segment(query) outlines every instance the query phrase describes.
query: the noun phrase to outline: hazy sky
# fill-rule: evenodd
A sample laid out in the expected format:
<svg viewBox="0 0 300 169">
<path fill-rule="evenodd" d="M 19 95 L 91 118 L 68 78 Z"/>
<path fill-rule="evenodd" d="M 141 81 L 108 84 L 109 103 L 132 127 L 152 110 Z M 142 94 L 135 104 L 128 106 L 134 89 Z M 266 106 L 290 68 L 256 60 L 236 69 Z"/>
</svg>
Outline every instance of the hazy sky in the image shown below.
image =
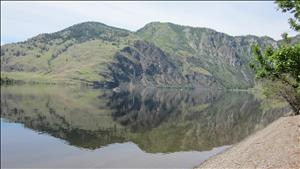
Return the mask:
<svg viewBox="0 0 300 169">
<path fill-rule="evenodd" d="M 289 15 L 276 10 L 276 5 L 272 2 L 223 2 L 177 2 L 149 2 L 92 2 L 20 2 L 5 2 L 1 1 L 1 44 L 26 40 L 26 39 L 41 33 L 48 33 L 55 32 L 77 23 L 88 21 L 97 21 L 112 26 L 120 27 L 134 31 L 142 27 L 147 23 L 154 21 L 171 22 L 178 24 L 199 27 L 207 27 L 232 35 L 244 35 L 251 34 L 261 36 L 267 35 L 275 39 L 280 39 L 280 35 L 285 32 L 295 35 L 296 33 L 290 30 L 287 21 Z"/>
</svg>

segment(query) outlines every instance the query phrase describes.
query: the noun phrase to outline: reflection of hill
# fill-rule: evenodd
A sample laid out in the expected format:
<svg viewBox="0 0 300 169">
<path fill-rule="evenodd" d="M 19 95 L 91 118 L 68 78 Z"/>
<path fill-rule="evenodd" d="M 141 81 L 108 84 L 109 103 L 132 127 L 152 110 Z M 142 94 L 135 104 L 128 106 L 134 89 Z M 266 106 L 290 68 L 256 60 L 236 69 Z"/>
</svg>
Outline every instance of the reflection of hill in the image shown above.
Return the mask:
<svg viewBox="0 0 300 169">
<path fill-rule="evenodd" d="M 65 140 L 70 144 L 79 147 L 94 149 L 113 143 L 131 141 L 139 145 L 140 148 L 147 152 L 170 152 L 196 150 L 207 150 L 217 146 L 228 145 L 239 141 L 256 130 L 263 127 L 277 118 L 281 116 L 286 109 L 282 108 L 263 110 L 259 100 L 252 95 L 245 92 L 227 92 L 199 91 L 147 90 L 130 92 L 126 91 L 119 93 L 111 93 L 110 91 L 94 90 L 83 88 L 42 87 L 38 88 L 19 86 L 12 86 L 10 87 L 1 87 L 1 117 L 14 122 L 22 123 L 27 127 L 38 131 L 47 133 L 55 137 Z"/>
<path fill-rule="evenodd" d="M 113 94 L 110 104 L 111 108 L 115 108 L 112 114 L 114 119 L 131 130 L 132 132 L 141 134 L 135 134 L 132 140 L 147 152 L 169 152 L 191 150 L 207 150 L 217 146 L 228 145 L 235 143 L 239 141 L 258 129 L 265 126 L 282 115 L 286 108 L 270 110 L 261 110 L 260 101 L 250 94 L 245 92 L 211 92 L 207 91 L 203 92 L 191 91 L 180 92 L 164 91 L 144 91 L 139 94 L 122 93 L 118 96 Z M 125 99 L 120 99 L 121 96 Z"/>
<path fill-rule="evenodd" d="M 97 95 L 105 95 L 106 91 L 92 90 L 84 88 L 80 88 L 74 87 L 70 88 L 56 87 L 42 87 L 36 86 L 32 87 L 28 86 L 11 86 L 7 87 L 1 87 L 1 117 L 2 117 L 11 121 L 21 123 L 26 127 L 42 132 L 46 133 L 58 138 L 64 139 L 72 145 L 92 149 L 99 148 L 99 146 L 106 145 L 115 142 L 122 142 L 123 138 L 120 138 L 121 126 L 111 120 L 110 110 L 105 108 L 105 104 L 106 100 L 97 99 Z M 104 107 L 100 109 L 99 107 Z"/>
<path fill-rule="evenodd" d="M 211 103 L 220 93 L 214 93 L 206 91 L 205 92 L 185 91 L 163 90 L 150 90 L 130 92 L 115 93 L 111 96 L 107 105 L 113 110 L 112 115 L 113 119 L 118 122 L 124 126 L 129 127 L 131 131 L 136 132 L 147 131 L 158 126 L 162 123 L 171 118 L 173 121 L 182 116 L 191 113 L 189 109 L 192 108 L 198 109 L 202 107 Z"/>
</svg>

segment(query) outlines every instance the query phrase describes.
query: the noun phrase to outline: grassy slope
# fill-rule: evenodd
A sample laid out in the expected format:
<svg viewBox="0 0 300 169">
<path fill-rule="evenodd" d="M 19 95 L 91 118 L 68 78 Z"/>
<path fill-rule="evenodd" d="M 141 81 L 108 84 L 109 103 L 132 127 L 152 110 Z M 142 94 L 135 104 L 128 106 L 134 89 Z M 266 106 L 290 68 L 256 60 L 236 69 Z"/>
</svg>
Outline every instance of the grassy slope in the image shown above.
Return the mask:
<svg viewBox="0 0 300 169">
<path fill-rule="evenodd" d="M 4 45 L 1 50 L 1 78 L 7 77 L 11 79 L 21 80 L 26 82 L 35 81 L 48 83 L 48 81 L 59 82 L 63 81 L 69 83 L 79 82 L 90 83 L 94 81 L 99 81 L 104 79 L 98 73 L 107 71 L 105 65 L 111 62 L 115 53 L 138 38 L 128 31 L 115 28 L 113 28 L 96 23 L 91 23 L 89 27 L 84 27 L 78 33 L 87 39 L 81 39 L 69 32 L 74 31 L 71 27 L 59 32 L 51 34 L 43 34 L 23 42 Z M 89 32 L 92 32 L 93 36 L 89 38 Z M 98 30 L 103 30 L 98 36 Z M 97 30 L 93 32 L 93 28 Z M 120 34 L 125 32 L 125 35 Z"/>
</svg>

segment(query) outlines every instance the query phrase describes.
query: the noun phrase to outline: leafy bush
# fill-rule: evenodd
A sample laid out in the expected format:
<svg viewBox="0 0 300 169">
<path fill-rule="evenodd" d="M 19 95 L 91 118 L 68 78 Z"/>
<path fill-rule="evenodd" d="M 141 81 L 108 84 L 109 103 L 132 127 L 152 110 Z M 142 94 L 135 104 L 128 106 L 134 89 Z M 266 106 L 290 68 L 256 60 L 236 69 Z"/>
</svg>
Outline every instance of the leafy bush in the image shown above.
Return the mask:
<svg viewBox="0 0 300 169">
<path fill-rule="evenodd" d="M 284 41 L 277 50 L 270 46 L 266 48 L 264 52 L 262 52 L 257 44 L 253 46 L 253 50 L 255 58 L 250 65 L 255 71 L 258 78 L 261 78 L 269 82 L 266 87 L 269 92 L 268 93 L 273 95 L 277 95 L 285 99 L 289 104 L 293 110 L 296 115 L 300 115 L 300 43 L 293 45 L 289 44 L 291 42 L 286 33 L 282 35 Z M 290 18 L 289 21 L 291 28 L 299 32 L 300 32 L 300 27 L 299 23 L 300 17 L 300 1 L 277 1 L 278 7 L 284 12 L 288 12 L 293 13 L 295 18 Z"/>
</svg>

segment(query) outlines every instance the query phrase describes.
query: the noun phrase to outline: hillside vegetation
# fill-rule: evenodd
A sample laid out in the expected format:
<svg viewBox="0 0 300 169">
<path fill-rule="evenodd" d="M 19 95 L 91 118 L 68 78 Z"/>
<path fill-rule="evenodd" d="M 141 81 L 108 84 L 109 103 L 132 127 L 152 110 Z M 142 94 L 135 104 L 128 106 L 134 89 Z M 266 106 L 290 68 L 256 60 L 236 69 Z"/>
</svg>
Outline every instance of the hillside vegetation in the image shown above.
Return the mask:
<svg viewBox="0 0 300 169">
<path fill-rule="evenodd" d="M 241 36 L 235 37 L 206 28 L 198 28 L 167 23 L 154 22 L 146 25 L 136 32 L 126 30 L 108 26 L 104 24 L 95 22 L 86 22 L 80 24 L 74 25 L 61 31 L 49 34 L 41 34 L 26 41 L 1 46 L 1 83 L 12 79 L 27 82 L 36 81 L 40 82 L 65 83 L 82 83 L 107 87 L 114 87 L 124 84 L 141 85 L 145 86 L 178 87 L 206 87 L 231 88 L 246 88 L 253 87 L 254 83 L 254 75 L 248 64 L 252 55 L 251 46 L 252 43 L 258 43 L 263 49 L 269 45 L 277 47 L 280 42 L 267 37 L 245 36 Z M 297 42 L 300 38 L 299 37 L 292 39 Z"/>
<path fill-rule="evenodd" d="M 42 34 L 23 42 L 8 44 L 1 47 L 1 73 L 8 76 L 12 73 L 5 73 L 8 72 L 27 72 L 30 74 L 38 74 L 49 77 L 56 81 L 59 80 L 73 82 L 71 81 L 79 82 L 92 83 L 100 81 L 103 79 L 98 73 L 105 71 L 105 65 L 111 62 L 115 53 L 127 45 L 130 45 L 137 37 L 129 31 L 107 26 L 103 24 L 94 22 L 87 22 L 81 24 L 75 25 L 61 31 L 51 34 Z"/>
</svg>

